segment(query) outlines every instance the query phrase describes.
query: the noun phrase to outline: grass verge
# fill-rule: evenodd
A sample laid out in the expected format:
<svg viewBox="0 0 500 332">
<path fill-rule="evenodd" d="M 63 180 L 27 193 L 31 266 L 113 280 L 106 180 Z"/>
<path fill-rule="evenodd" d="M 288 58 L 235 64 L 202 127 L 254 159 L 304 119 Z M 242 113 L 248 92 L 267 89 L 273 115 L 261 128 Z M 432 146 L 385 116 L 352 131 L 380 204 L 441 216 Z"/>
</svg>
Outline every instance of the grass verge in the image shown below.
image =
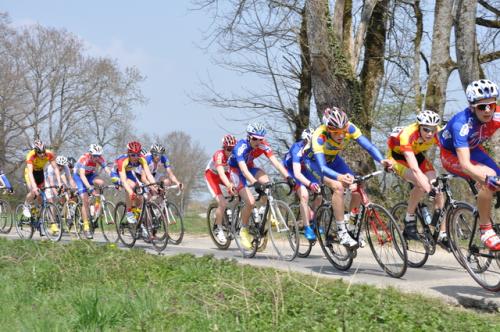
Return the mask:
<svg viewBox="0 0 500 332">
<path fill-rule="evenodd" d="M 198 258 L 188 255 L 166 257 L 149 255 L 140 250 L 126 251 L 85 241 L 75 241 L 66 245 L 35 241 L 11 241 L 0 238 L 0 330 L 56 331 L 79 330 L 154 330 L 199 331 L 329 331 L 336 330 L 355 331 L 364 330 L 387 331 L 413 330 L 424 331 L 458 331 L 475 330 L 494 331 L 500 329 L 499 316 L 463 311 L 437 301 L 400 293 L 393 289 L 381 289 L 360 285 L 347 285 L 341 281 L 324 280 L 291 273 L 240 265 L 230 261 L 218 260 L 210 256 Z"/>
</svg>

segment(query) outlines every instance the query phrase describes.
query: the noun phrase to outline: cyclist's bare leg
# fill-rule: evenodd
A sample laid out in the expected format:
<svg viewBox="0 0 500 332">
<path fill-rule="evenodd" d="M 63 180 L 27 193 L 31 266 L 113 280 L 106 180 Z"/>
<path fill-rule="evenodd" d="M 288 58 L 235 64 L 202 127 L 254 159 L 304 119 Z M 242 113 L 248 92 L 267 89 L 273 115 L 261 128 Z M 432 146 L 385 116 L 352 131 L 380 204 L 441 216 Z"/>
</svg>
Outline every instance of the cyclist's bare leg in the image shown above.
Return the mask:
<svg viewBox="0 0 500 332">
<path fill-rule="evenodd" d="M 426 193 L 424 189 L 419 183 L 414 173 L 409 169 L 407 169 L 403 177 L 405 180 L 413 184 L 414 186 L 410 192 L 408 203 L 407 214 L 415 214 L 416 208 L 420 200 L 424 197 Z M 435 172 L 434 177 L 435 179 Z"/>
<path fill-rule="evenodd" d="M 270 181 L 268 176 L 264 171 L 260 170 L 256 173 L 255 177 L 259 183 L 264 184 L 269 183 Z M 267 198 L 264 196 L 262 196 L 260 200 L 260 204 L 265 205 L 267 202 Z"/>
<path fill-rule="evenodd" d="M 255 199 L 252 194 L 249 188 L 248 187 L 244 187 L 240 189 L 239 194 L 245 203 L 241 212 L 241 217 L 242 225 L 247 226 L 249 222 L 249 218 L 252 210 L 255 204 Z"/>
<path fill-rule="evenodd" d="M 301 185 L 298 190 L 297 193 L 298 196 L 300 201 L 300 211 L 303 221 L 304 226 L 309 226 L 311 222 L 309 222 L 312 218 L 312 214 L 310 208 L 308 204 L 309 197 L 309 193 L 307 189 L 303 186 Z"/>
<path fill-rule="evenodd" d="M 220 194 L 215 197 L 215 199 L 218 204 L 218 206 L 215 213 L 216 217 L 216 225 L 222 225 L 222 220 L 223 214 L 227 206 L 227 202 L 223 195 L 221 194 Z"/>
<path fill-rule="evenodd" d="M 332 194 L 332 207 L 336 221 L 344 220 L 344 188 L 343 184 L 339 181 L 324 177 L 323 181 L 328 187 L 332 189 L 333 193 Z"/>
<path fill-rule="evenodd" d="M 126 205 L 128 212 L 132 207 L 133 206 L 139 206 L 136 204 L 140 203 L 140 199 L 138 198 L 135 199 L 134 202 L 131 202 L 130 198 L 126 191 L 125 192 L 126 201 Z M 129 185 L 132 190 L 134 190 L 136 186 L 136 182 L 129 179 L 127 179 Z"/>
<path fill-rule="evenodd" d="M 481 225 L 486 225 L 491 223 L 491 209 L 494 193 L 492 190 L 488 189 L 486 185 L 482 185 L 479 191 L 477 198 L 477 206 L 479 214 L 479 221 Z M 481 164 L 477 164 L 476 167 L 481 169 L 482 173 L 486 176 L 496 176 L 496 172 L 489 167 Z"/>
</svg>

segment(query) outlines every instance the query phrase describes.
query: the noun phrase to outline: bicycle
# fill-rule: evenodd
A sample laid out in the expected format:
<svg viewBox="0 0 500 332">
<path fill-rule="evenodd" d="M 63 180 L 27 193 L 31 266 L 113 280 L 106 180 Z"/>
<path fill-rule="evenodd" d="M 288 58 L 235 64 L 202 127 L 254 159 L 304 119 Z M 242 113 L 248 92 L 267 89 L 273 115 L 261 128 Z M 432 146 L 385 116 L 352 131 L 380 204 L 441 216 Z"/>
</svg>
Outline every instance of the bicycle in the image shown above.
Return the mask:
<svg viewBox="0 0 500 332">
<path fill-rule="evenodd" d="M 89 195 L 89 232 L 94 236 L 96 228 L 99 228 L 104 238 L 108 242 L 114 243 L 118 242 L 118 235 L 116 232 L 116 226 L 115 226 L 113 213 L 115 210 L 115 204 L 112 202 L 107 200 L 103 192 L 108 189 L 116 189 L 115 185 L 94 186 L 94 188 L 96 194 Z M 83 221 L 81 217 L 82 207 L 84 206 L 80 198 L 75 210 L 74 219 L 75 228 L 79 238 L 83 238 Z"/>
<path fill-rule="evenodd" d="M 18 234 L 22 239 L 31 239 L 35 229 L 39 231 L 41 236 L 46 236 L 51 241 L 56 242 L 60 240 L 62 236 L 62 219 L 60 215 L 58 207 L 53 203 L 50 203 L 47 199 L 45 192 L 45 189 L 60 188 L 56 186 L 49 186 L 38 189 L 41 200 L 41 204 L 35 202 L 34 206 L 30 206 L 31 214 L 31 218 L 26 218 L 23 213 L 24 203 L 20 203 L 17 207 L 15 212 L 16 220 L 15 226 Z"/>
<path fill-rule="evenodd" d="M 457 259 L 465 268 L 471 276 L 480 286 L 489 291 L 496 292 L 500 292 L 500 251 L 494 252 L 485 247 L 480 239 L 479 220 L 479 214 L 477 209 L 468 203 L 458 202 L 456 206 L 452 209 L 451 216 L 447 221 L 447 227 L 450 244 L 453 253 Z M 473 180 L 468 180 L 469 185 L 474 195 L 477 196 L 478 192 Z M 495 220 L 491 220 L 496 233 L 500 235 L 500 224 Z M 494 208 L 499 208 L 499 203 L 500 194 L 497 193 L 497 203 Z"/>
<path fill-rule="evenodd" d="M 274 249 L 281 260 L 292 261 L 297 255 L 299 244 L 299 238 L 298 229 L 294 214 L 286 203 L 273 197 L 273 189 L 276 185 L 287 184 L 286 182 L 276 182 L 264 184 L 264 192 L 259 194 L 256 201 L 260 200 L 262 196 L 266 196 L 267 199 L 263 213 L 255 215 L 249 218 L 248 229 L 249 233 L 253 238 L 250 249 L 242 245 L 239 233 L 242 226 L 241 217 L 241 212 L 242 204 L 238 204 L 232 215 L 231 228 L 232 236 L 244 258 L 253 258 L 258 250 L 264 250 L 269 236 Z M 291 187 L 289 194 L 292 192 Z"/>
<path fill-rule="evenodd" d="M 158 196 L 156 200 L 161 208 L 167 220 L 168 228 L 169 243 L 176 245 L 180 244 L 183 238 L 185 229 L 184 228 L 183 219 L 179 209 L 175 203 L 171 201 L 169 201 L 167 196 L 168 190 L 175 189 L 179 189 L 178 185 L 164 186 L 163 182 L 159 182 L 160 190 Z M 180 189 L 176 195 L 179 196 L 182 192 Z"/>
<path fill-rule="evenodd" d="M 72 227 L 75 225 L 74 219 L 76 207 L 79 201 L 79 196 L 75 195 L 76 189 L 70 188 L 66 192 L 62 192 L 58 195 L 58 199 L 56 202 L 60 210 L 63 224 L 63 233 L 65 232 L 69 234 L 75 238 L 80 238 L 78 233 L 76 227 Z"/>
<path fill-rule="evenodd" d="M 432 215 L 430 224 L 427 223 L 424 217 L 424 211 L 427 207 L 425 203 L 419 202 L 416 209 L 417 234 L 420 240 L 412 240 L 404 239 L 406 248 L 408 255 L 408 266 L 415 268 L 423 266 L 428 259 L 429 255 L 433 255 L 436 251 L 436 246 L 439 244 L 438 239 L 440 228 L 443 222 L 447 222 L 452 212 L 456 207 L 470 204 L 463 202 L 459 202 L 454 199 L 451 190 L 449 182 L 454 176 L 449 174 L 442 174 L 437 177 L 435 184 L 433 184 L 434 189 L 443 192 L 445 201 L 443 209 L 436 209 Z M 408 205 L 405 201 L 397 204 L 390 210 L 400 227 L 404 227 L 404 221 Z M 450 252 L 452 248 L 442 248 Z"/>
<path fill-rule="evenodd" d="M 155 249 L 159 252 L 163 251 L 166 247 L 169 239 L 168 228 L 165 215 L 163 214 L 162 209 L 158 204 L 149 199 L 150 197 L 147 191 L 147 187 L 159 184 L 157 183 L 152 183 L 146 185 L 142 184 L 136 187 L 134 191 L 137 195 L 142 196 L 142 204 L 140 209 L 133 209 L 137 222 L 133 224 L 129 223 L 126 217 L 127 211 L 125 202 L 117 202 L 114 212 L 114 219 L 119 241 L 129 248 L 133 247 L 138 239 L 142 237 L 146 243 L 151 243 Z M 140 233 L 145 233 L 144 238 Z"/>
<path fill-rule="evenodd" d="M 216 231 L 217 229 L 215 212 L 218 207 L 218 202 L 213 202 L 208 206 L 207 213 L 207 218 L 208 232 L 211 238 L 214 243 L 219 249 L 224 250 L 228 249 L 233 239 L 233 236 L 231 230 L 232 213 L 236 206 L 231 207 L 227 206 L 223 214 L 222 225 L 222 229 L 224 233 L 226 240 L 225 242 L 221 242 L 216 235 Z M 227 196 L 223 197 L 228 201 L 228 206 L 234 201 L 236 196 Z M 239 198 L 237 202 L 242 202 Z"/>
<path fill-rule="evenodd" d="M 359 243 L 363 239 L 361 233 L 363 227 L 372 253 L 377 262 L 384 272 L 392 277 L 399 278 L 403 276 L 407 269 L 407 255 L 401 232 L 394 219 L 387 209 L 378 204 L 371 202 L 368 196 L 361 185 L 372 177 L 382 173 L 382 171 L 377 171 L 364 176 L 356 176 L 354 182 L 357 186 L 355 192 L 360 194 L 361 198 L 360 213 L 357 215 L 352 229 L 348 229 L 349 235 Z M 331 202 L 325 200 L 324 204 L 318 208 L 315 214 L 318 227 L 314 228 L 323 252 L 330 263 L 336 268 L 343 271 L 348 270 L 351 266 L 355 257 L 357 256 L 357 247 L 350 248 L 340 244 L 337 228 L 333 216 L 333 212 Z"/>
<path fill-rule="evenodd" d="M 0 200 L 0 233 L 8 234 L 11 231 L 13 224 L 12 210 L 10 205 L 8 201 L 1 199 Z M 5 186 L 0 186 L 0 190 L 6 192 L 7 190 Z"/>
<path fill-rule="evenodd" d="M 296 218 L 299 229 L 299 234 L 301 235 L 299 243 L 299 248 L 297 256 L 301 258 L 307 258 L 310 254 L 314 245 L 317 243 L 317 239 L 315 240 L 309 240 L 305 237 L 304 232 L 304 222 L 302 219 L 300 208 L 300 202 L 296 202 L 289 205 L 291 209 L 295 214 Z M 330 200 L 331 193 L 331 189 L 321 184 L 321 192 L 328 191 L 323 195 L 320 193 L 314 193 L 310 195 L 309 202 L 310 206 L 316 199 L 320 194 L 322 198 L 322 203 L 318 207 L 324 204 Z M 312 224 L 313 230 L 316 226 Z"/>
</svg>

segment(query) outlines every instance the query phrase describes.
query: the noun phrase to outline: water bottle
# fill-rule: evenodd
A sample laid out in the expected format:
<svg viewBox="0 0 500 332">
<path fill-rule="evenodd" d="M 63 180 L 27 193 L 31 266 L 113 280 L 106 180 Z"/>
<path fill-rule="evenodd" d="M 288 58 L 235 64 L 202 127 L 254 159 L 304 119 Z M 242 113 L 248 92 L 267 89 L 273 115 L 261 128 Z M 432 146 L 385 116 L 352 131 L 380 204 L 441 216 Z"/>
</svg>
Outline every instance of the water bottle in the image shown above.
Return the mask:
<svg viewBox="0 0 500 332">
<path fill-rule="evenodd" d="M 260 222 L 260 217 L 259 212 L 257 208 L 253 208 L 252 213 L 253 213 L 254 223 L 257 224 Z"/>
<path fill-rule="evenodd" d="M 432 223 L 431 221 L 432 226 L 436 226 L 441 214 L 441 209 L 436 208 L 434 212 L 432 218 Z"/>
<path fill-rule="evenodd" d="M 422 205 L 421 210 L 423 219 L 426 225 L 430 225 L 432 221 L 432 218 L 429 211 L 427 206 L 426 205 Z"/>
</svg>

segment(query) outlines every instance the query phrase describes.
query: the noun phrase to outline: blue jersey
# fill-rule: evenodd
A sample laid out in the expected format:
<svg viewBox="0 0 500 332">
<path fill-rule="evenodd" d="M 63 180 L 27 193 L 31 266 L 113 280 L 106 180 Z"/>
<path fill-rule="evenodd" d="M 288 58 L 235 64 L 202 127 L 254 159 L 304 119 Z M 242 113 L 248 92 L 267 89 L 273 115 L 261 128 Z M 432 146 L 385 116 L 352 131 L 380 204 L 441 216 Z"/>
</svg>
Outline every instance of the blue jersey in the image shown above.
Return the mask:
<svg viewBox="0 0 500 332">
<path fill-rule="evenodd" d="M 474 149 L 492 136 L 500 126 L 500 108 L 498 105 L 492 120 L 486 123 L 479 121 L 472 111 L 468 108 L 454 115 L 447 124 L 442 131 L 439 132 L 439 137 L 440 145 L 445 149 L 455 153 L 457 148 L 467 148 Z"/>
<path fill-rule="evenodd" d="M 8 179 L 5 174 L 1 171 L 0 172 L 0 181 L 4 183 L 3 184 L 7 189 L 12 190 L 12 187 Z"/>
<path fill-rule="evenodd" d="M 293 168 L 293 163 L 299 163 L 302 165 L 307 154 L 308 146 L 305 145 L 305 141 L 304 140 L 300 140 L 293 144 L 290 149 L 285 156 L 283 161 L 285 166 L 288 170 L 292 170 Z"/>
<path fill-rule="evenodd" d="M 253 148 L 251 147 L 250 142 L 246 139 L 242 139 L 237 142 L 234 148 L 230 157 L 228 163 L 230 167 L 238 167 L 238 162 L 243 161 L 246 163 L 249 168 L 254 167 L 254 160 L 263 154 L 265 154 L 269 159 L 273 154 L 272 150 L 267 141 L 263 140 L 257 147 Z"/>
<path fill-rule="evenodd" d="M 155 163 L 152 154 L 151 155 L 150 153 L 145 155 L 145 158 L 148 165 L 153 176 L 158 172 L 160 164 L 161 166 L 162 164 L 165 169 L 165 170 L 171 166 L 169 159 L 166 155 L 161 155 L 158 163 Z M 139 166 L 135 171 L 136 173 L 141 174 L 142 174 L 142 166 Z"/>
</svg>

